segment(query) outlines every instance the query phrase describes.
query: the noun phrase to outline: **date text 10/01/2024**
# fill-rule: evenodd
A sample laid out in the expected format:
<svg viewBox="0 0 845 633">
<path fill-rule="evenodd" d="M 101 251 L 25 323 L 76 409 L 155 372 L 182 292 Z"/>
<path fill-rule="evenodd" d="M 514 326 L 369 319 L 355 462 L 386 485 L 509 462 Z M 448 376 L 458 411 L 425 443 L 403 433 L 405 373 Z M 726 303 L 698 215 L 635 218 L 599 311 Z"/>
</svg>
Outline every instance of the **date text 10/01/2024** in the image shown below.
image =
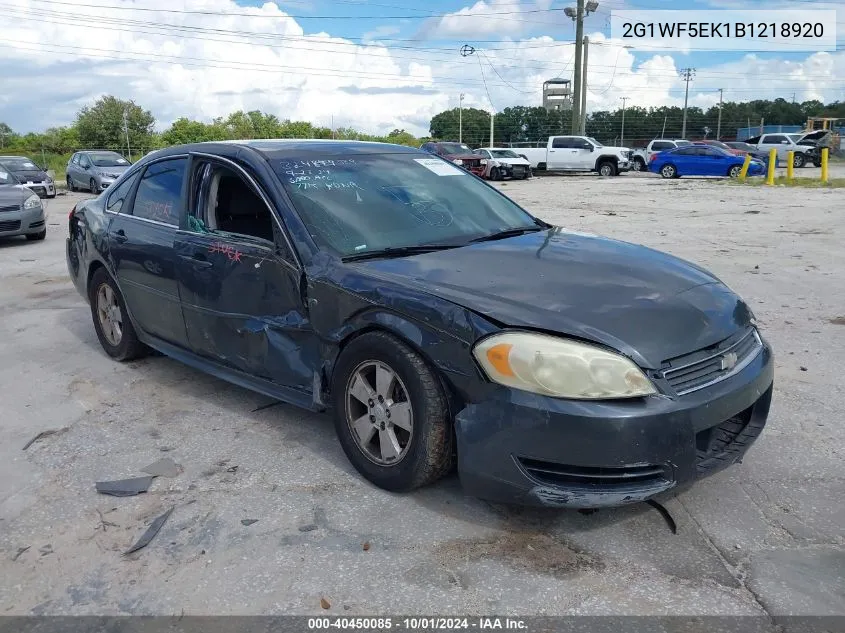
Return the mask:
<svg viewBox="0 0 845 633">
<path fill-rule="evenodd" d="M 452 618 L 438 617 L 416 617 L 396 619 L 387 617 L 381 617 L 329 618 L 308 618 L 308 630 L 346 629 L 351 630 L 372 630 L 423 631 L 446 630 L 527 630 L 527 625 L 522 619 L 514 618 L 484 617 L 469 618 L 465 617 Z"/>
</svg>

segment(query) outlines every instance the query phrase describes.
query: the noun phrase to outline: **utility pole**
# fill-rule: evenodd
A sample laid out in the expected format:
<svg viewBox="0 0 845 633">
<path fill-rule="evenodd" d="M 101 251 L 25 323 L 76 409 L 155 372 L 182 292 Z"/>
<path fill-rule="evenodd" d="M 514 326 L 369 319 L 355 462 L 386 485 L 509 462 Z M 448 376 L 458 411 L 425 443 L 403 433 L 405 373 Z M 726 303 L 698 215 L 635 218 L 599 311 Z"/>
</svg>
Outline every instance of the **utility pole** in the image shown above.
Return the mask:
<svg viewBox="0 0 845 633">
<path fill-rule="evenodd" d="M 491 109 L 490 122 L 490 148 L 494 147 L 494 119 L 495 113 Z"/>
<path fill-rule="evenodd" d="M 588 52 L 589 38 L 584 35 L 583 42 L 582 75 L 581 90 L 580 115 L 581 119 L 580 124 L 580 135 L 586 135 L 586 104 L 587 84 Z"/>
<path fill-rule="evenodd" d="M 661 134 L 661 138 L 665 138 L 665 130 L 668 117 L 668 115 L 664 115 L 664 120 Z"/>
<path fill-rule="evenodd" d="M 459 98 L 459 143 L 462 143 L 462 103 L 465 97 L 464 93 L 460 93 Z"/>
<path fill-rule="evenodd" d="M 583 22 L 585 0 L 577 0 L 577 4 L 575 20 L 576 24 L 574 71 L 574 87 L 572 111 L 571 134 L 578 134 L 580 123 L 580 110 L 582 67 Z"/>
<path fill-rule="evenodd" d="M 131 157 L 131 149 L 129 140 L 128 125 L 128 114 L 126 108 L 123 111 L 123 119 L 127 150 L 128 155 L 128 159 L 131 163 L 132 158 Z"/>
<path fill-rule="evenodd" d="M 626 101 L 630 98 L 626 97 L 620 97 L 623 103 L 622 108 L 621 136 L 620 143 L 621 146 L 624 146 L 625 117 L 625 111 Z"/>
<path fill-rule="evenodd" d="M 722 116 L 723 96 L 723 89 L 719 88 L 720 96 L 718 116 L 717 129 L 716 139 L 717 141 L 720 139 L 721 123 Z"/>
<path fill-rule="evenodd" d="M 687 108 L 688 104 L 689 83 L 693 78 L 695 73 L 695 69 L 689 67 L 682 70 L 680 74 L 681 78 L 686 82 L 685 99 L 683 113 L 682 133 L 680 137 L 686 139 Z"/>
</svg>

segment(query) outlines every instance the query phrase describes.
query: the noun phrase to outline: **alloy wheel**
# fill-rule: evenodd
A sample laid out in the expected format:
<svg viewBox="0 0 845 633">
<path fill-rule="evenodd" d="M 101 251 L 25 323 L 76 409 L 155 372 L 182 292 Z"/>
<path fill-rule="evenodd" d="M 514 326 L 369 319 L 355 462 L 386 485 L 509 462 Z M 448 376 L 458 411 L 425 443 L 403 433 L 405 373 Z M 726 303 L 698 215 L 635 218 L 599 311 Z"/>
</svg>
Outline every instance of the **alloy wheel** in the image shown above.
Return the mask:
<svg viewBox="0 0 845 633">
<path fill-rule="evenodd" d="M 354 439 L 360 450 L 370 461 L 381 466 L 391 466 L 398 463 L 407 455 L 413 436 L 413 412 L 408 391 L 399 376 L 385 363 L 378 361 L 364 361 L 352 372 L 346 386 L 346 419 Z"/>
<path fill-rule="evenodd" d="M 102 332 L 109 344 L 115 347 L 119 346 L 122 339 L 123 329 L 122 312 L 116 295 L 112 288 L 107 284 L 101 284 L 97 293 L 97 313 Z"/>
</svg>

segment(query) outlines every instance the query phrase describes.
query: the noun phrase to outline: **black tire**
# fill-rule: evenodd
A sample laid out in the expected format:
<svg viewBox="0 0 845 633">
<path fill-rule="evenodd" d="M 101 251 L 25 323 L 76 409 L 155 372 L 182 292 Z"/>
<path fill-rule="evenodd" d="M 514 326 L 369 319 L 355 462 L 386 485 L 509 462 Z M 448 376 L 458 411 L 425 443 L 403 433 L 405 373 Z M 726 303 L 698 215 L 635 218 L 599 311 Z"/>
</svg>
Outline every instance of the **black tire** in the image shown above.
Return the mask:
<svg viewBox="0 0 845 633">
<path fill-rule="evenodd" d="M 109 356 L 121 362 L 133 360 L 145 356 L 149 349 L 139 340 L 129 317 L 123 297 L 112 278 L 105 269 L 101 267 L 96 270 L 90 282 L 88 290 L 90 307 L 96 333 L 103 348 Z M 103 285 L 109 286 L 116 297 L 122 318 L 122 333 L 118 344 L 114 345 L 108 341 L 102 327 L 97 311 L 97 294 Z"/>
<path fill-rule="evenodd" d="M 31 234 L 27 234 L 25 238 L 29 241 L 40 241 L 46 239 L 46 228 L 39 233 Z"/>
<path fill-rule="evenodd" d="M 633 171 L 641 172 L 642 171 L 646 171 L 646 167 L 645 162 L 642 158 L 637 157 L 633 159 L 632 167 Z"/>
<path fill-rule="evenodd" d="M 72 192 L 76 192 L 76 188 L 71 177 L 67 176 L 66 178 L 67 186 L 68 191 Z"/>
<path fill-rule="evenodd" d="M 677 170 L 675 166 L 671 164 L 666 164 L 660 169 L 660 173 L 663 178 L 668 179 L 677 177 Z"/>
<path fill-rule="evenodd" d="M 742 170 L 742 166 L 740 165 L 734 165 L 728 170 L 728 174 L 727 175 L 732 178 L 738 178 Z"/>
<path fill-rule="evenodd" d="M 793 155 L 793 168 L 802 168 L 806 163 L 806 156 L 802 153 L 798 152 Z"/>
<path fill-rule="evenodd" d="M 453 437 L 447 399 L 439 378 L 419 355 L 391 334 L 380 332 L 364 334 L 350 342 L 341 354 L 333 371 L 332 390 L 335 428 L 342 447 L 351 463 L 362 476 L 381 489 L 397 492 L 405 492 L 430 484 L 447 474 L 453 466 Z M 397 463 L 390 465 L 380 465 L 368 457 L 358 443 L 348 421 L 348 404 L 347 389 L 358 368 L 369 362 L 382 363 L 395 373 L 406 389 L 412 412 L 412 433 L 407 442 L 407 450 Z"/>
<path fill-rule="evenodd" d="M 821 167 L 822 164 L 821 159 L 814 159 L 813 161 L 813 165 L 816 167 Z"/>
<path fill-rule="evenodd" d="M 609 177 L 617 176 L 618 172 L 616 164 L 610 161 L 604 161 L 598 164 L 597 171 L 600 176 Z"/>
<path fill-rule="evenodd" d="M 530 176 L 530 169 L 526 169 L 521 179 L 523 180 L 527 180 Z"/>
<path fill-rule="evenodd" d="M 98 193 L 98 192 L 95 180 L 92 178 L 89 183 L 89 189 L 92 194 L 94 194 Z"/>
<path fill-rule="evenodd" d="M 490 179 L 494 181 L 498 181 L 502 180 L 501 170 L 497 167 L 495 167 L 491 169 L 490 175 Z"/>
</svg>

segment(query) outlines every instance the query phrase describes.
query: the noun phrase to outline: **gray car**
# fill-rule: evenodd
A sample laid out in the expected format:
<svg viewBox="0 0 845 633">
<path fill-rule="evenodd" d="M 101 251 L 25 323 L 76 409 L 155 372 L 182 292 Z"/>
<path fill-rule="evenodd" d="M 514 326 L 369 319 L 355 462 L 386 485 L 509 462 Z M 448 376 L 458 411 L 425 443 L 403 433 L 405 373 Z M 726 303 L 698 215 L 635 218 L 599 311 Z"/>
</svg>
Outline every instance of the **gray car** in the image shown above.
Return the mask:
<svg viewBox="0 0 845 633">
<path fill-rule="evenodd" d="M 67 179 L 67 186 L 69 191 L 76 191 L 80 189 L 87 190 L 93 193 L 99 193 L 109 186 L 130 166 L 130 162 L 117 152 L 104 150 L 87 150 L 74 153 L 69 161 L 66 169 Z"/>
<path fill-rule="evenodd" d="M 0 237 L 9 237 L 25 235 L 28 240 L 43 240 L 46 236 L 46 224 L 44 211 L 40 197 L 31 190 L 20 184 L 14 176 L 0 166 Z"/>
<path fill-rule="evenodd" d="M 53 179 L 48 175 L 46 166 L 39 166 L 31 159 L 25 156 L 0 156 L 0 169 L 12 175 L 17 181 L 42 197 L 53 198 L 57 195 Z"/>
</svg>

